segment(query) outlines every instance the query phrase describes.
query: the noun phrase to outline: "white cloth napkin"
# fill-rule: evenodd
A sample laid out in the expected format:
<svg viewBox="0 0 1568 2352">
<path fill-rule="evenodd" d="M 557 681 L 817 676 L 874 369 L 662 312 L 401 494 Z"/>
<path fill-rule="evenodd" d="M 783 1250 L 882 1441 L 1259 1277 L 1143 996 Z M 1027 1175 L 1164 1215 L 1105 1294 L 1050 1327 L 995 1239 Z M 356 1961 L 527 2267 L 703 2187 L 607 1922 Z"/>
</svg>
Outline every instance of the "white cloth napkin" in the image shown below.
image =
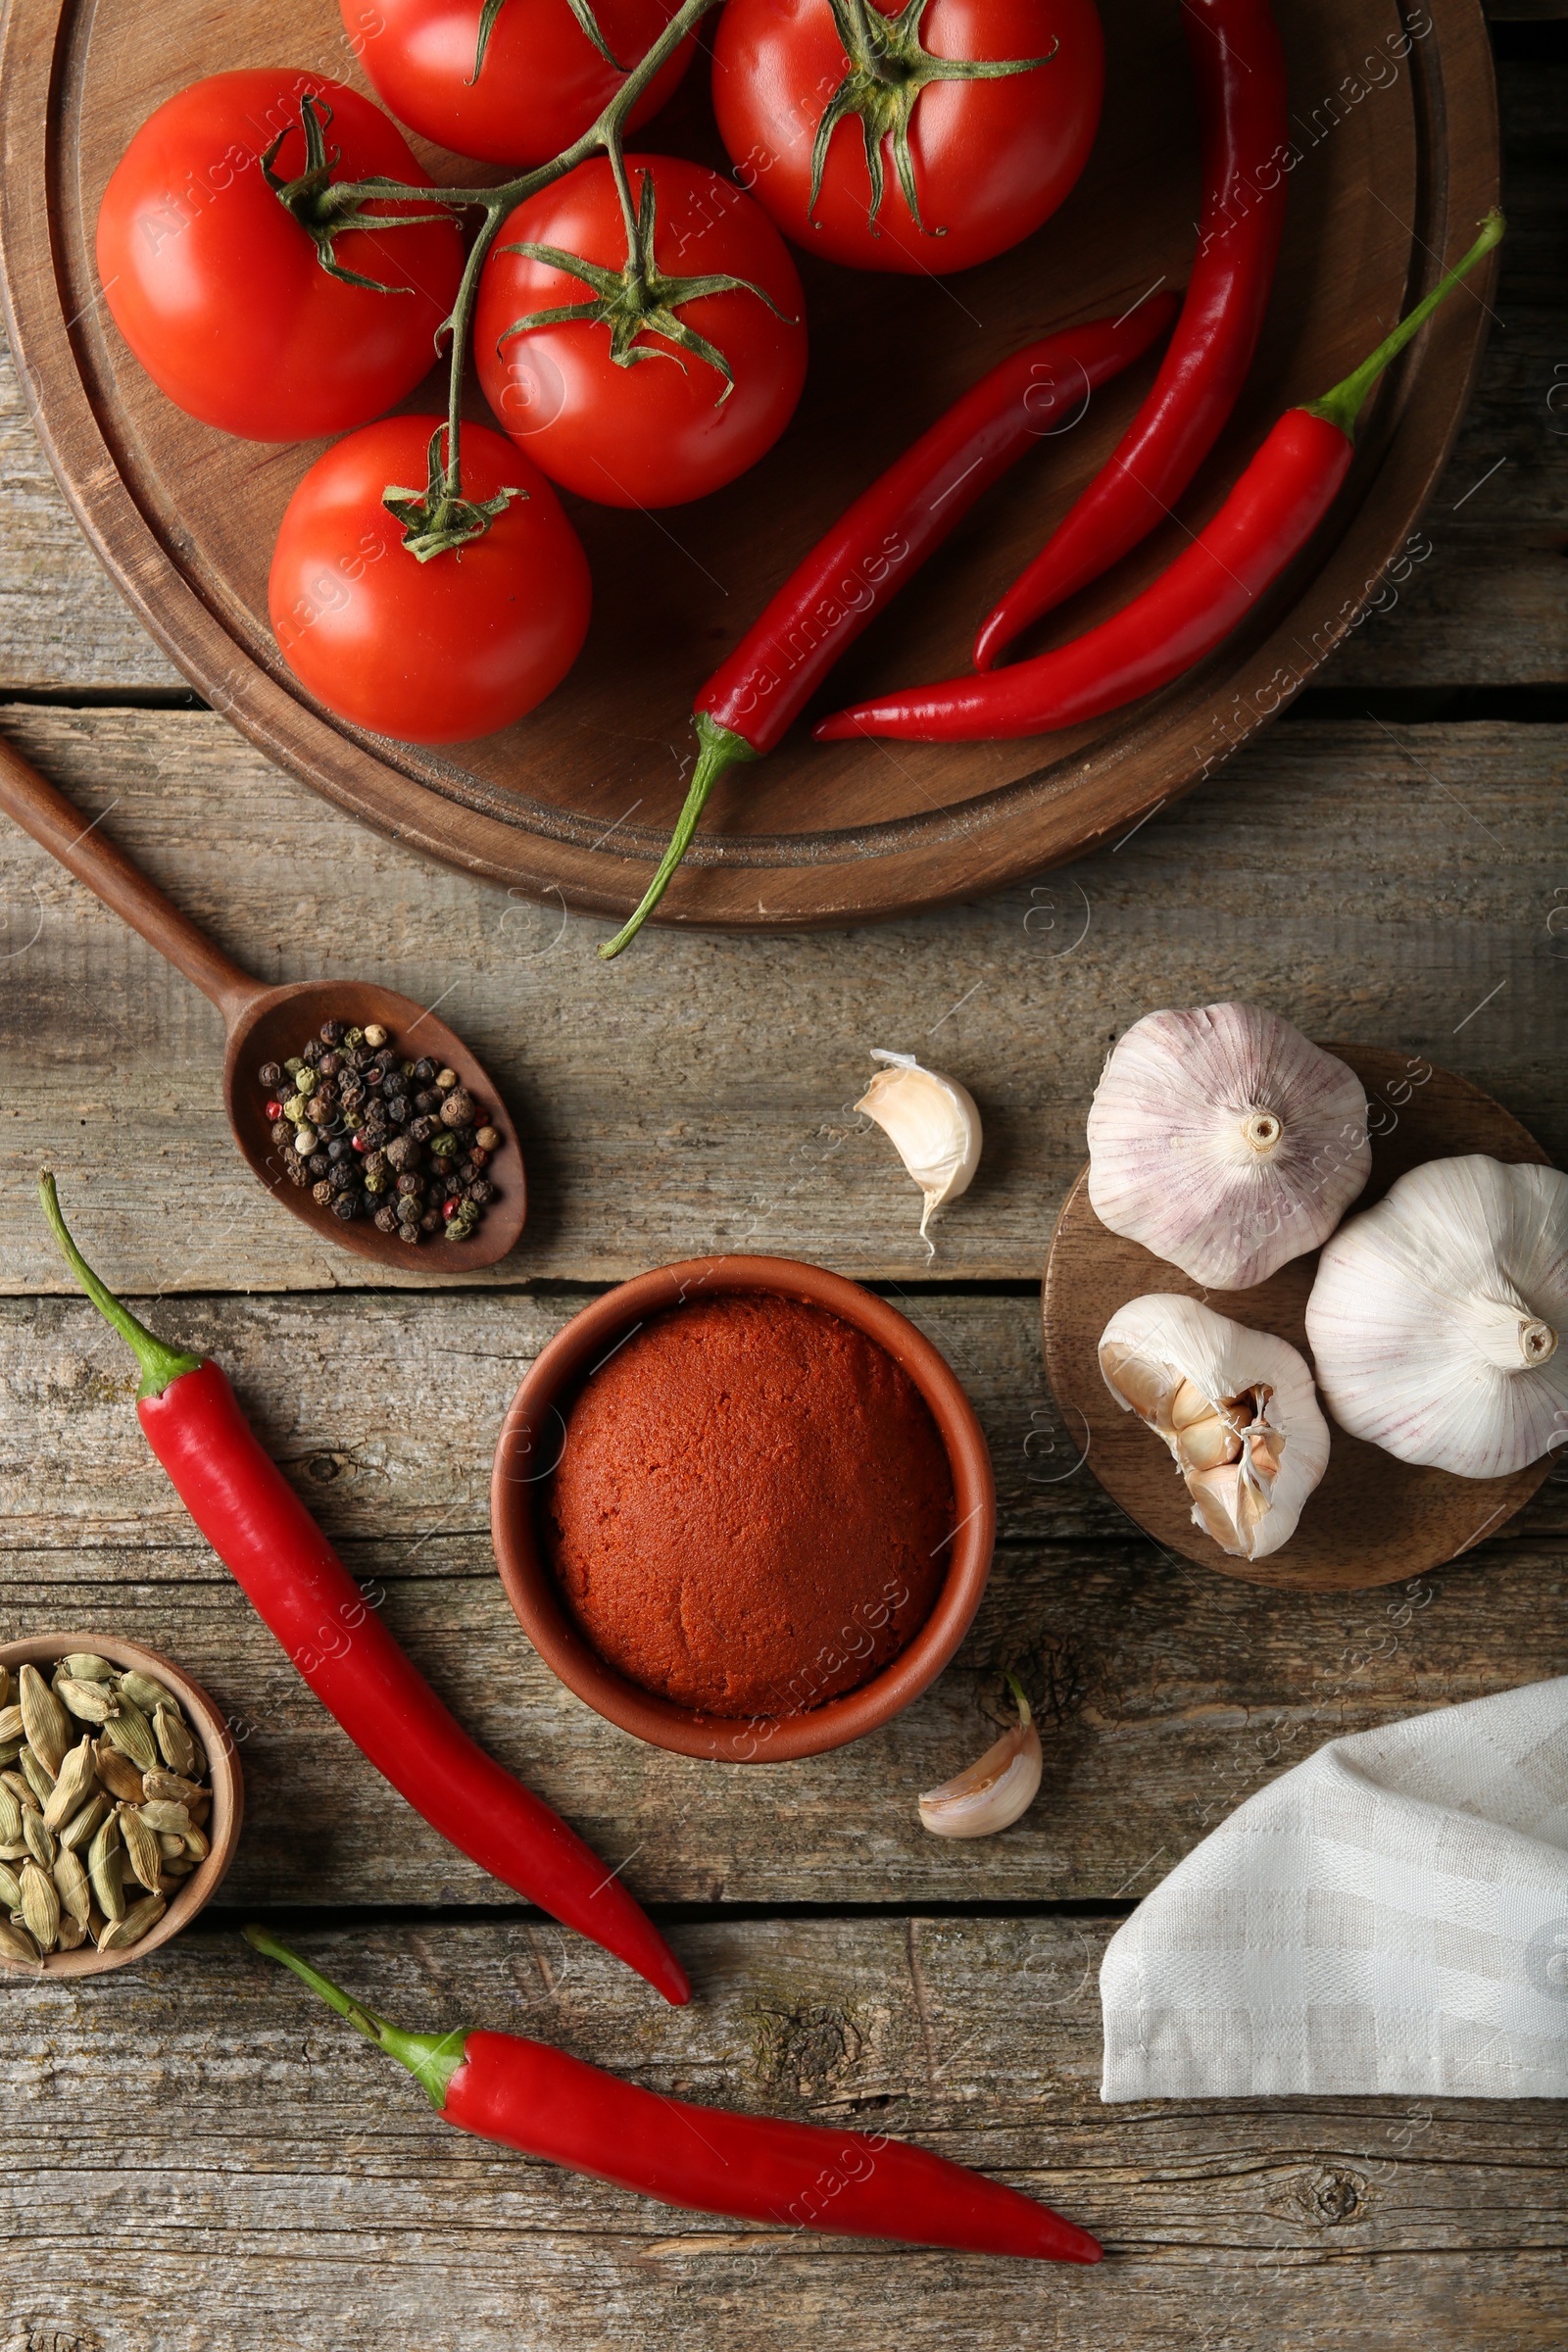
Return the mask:
<svg viewBox="0 0 1568 2352">
<path fill-rule="evenodd" d="M 1325 2093 L 1568 2097 L 1568 1676 L 1335 1740 L 1253 1796 L 1176 1867 L 1111 1939 L 1100 1975 L 1104 2031 L 1103 2100 Z"/>
</svg>

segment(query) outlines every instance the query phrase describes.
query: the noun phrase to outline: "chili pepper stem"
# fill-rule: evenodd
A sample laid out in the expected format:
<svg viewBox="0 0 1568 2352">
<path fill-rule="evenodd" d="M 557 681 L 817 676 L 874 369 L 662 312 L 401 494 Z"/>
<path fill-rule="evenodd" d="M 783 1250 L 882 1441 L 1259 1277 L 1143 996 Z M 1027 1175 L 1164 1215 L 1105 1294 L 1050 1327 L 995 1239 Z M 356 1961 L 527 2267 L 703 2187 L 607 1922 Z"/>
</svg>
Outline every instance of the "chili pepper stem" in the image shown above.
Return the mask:
<svg viewBox="0 0 1568 2352">
<path fill-rule="evenodd" d="M 85 1261 L 68 1230 L 59 1206 L 53 1171 L 43 1170 L 39 1180 L 39 1196 L 43 1210 L 65 1258 L 84 1292 L 130 1348 L 142 1370 L 137 1398 L 160 1396 L 179 1376 L 200 1368 L 203 1357 L 173 1348 L 151 1332 L 113 1295 Z"/>
<path fill-rule="evenodd" d="M 458 2029 L 441 2035 L 412 2033 L 389 2024 L 346 1993 L 269 1930 L 251 1923 L 241 1933 L 254 1949 L 287 1967 L 363 2035 L 416 2076 L 438 2112 L 444 2110 L 448 2085 L 464 2059 L 467 2029 Z"/>
<path fill-rule="evenodd" d="M 630 943 L 662 899 L 692 839 L 712 785 L 732 765 L 761 757 L 740 734 L 711 719 L 707 712 L 697 712 L 693 718 L 701 748 L 687 796 L 664 853 L 639 906 L 619 932 L 597 950 L 601 959 L 611 960 Z"/>
<path fill-rule="evenodd" d="M 1408 344 L 1455 284 L 1500 242 L 1506 224 L 1499 209 L 1492 208 L 1480 225 L 1480 235 L 1461 261 L 1441 279 L 1352 373 L 1318 400 L 1304 405 L 1307 413 L 1338 427 L 1353 443 L 1359 412 L 1374 384 L 1396 356 Z"/>
</svg>

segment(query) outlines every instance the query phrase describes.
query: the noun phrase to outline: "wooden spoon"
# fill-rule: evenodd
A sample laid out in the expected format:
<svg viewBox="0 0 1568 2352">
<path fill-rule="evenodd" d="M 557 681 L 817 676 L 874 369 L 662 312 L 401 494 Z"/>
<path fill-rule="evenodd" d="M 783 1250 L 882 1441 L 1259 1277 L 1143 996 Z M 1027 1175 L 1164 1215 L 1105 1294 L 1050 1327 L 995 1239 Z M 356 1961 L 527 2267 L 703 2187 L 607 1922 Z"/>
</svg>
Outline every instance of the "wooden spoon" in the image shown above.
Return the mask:
<svg viewBox="0 0 1568 2352">
<path fill-rule="evenodd" d="M 12 747 L 0 739 L 0 808 L 207 996 L 222 1015 L 227 1033 L 223 1077 L 225 1106 L 239 1151 L 260 1182 L 320 1238 L 362 1256 L 406 1270 L 416 1268 L 445 1275 L 494 1264 L 511 1250 L 522 1230 L 526 1205 L 523 1161 L 515 1130 L 492 1079 L 456 1034 L 414 1001 L 370 983 L 332 979 L 268 987 L 230 960 L 95 827 L 82 825 L 78 810 Z M 424 1236 L 416 1249 L 377 1229 L 368 1217 L 343 1223 L 287 1179 L 266 1113 L 267 1095 L 255 1075 L 263 1062 L 289 1059 L 331 1017 L 351 1026 L 383 1025 L 404 1056 L 428 1057 L 455 1070 L 504 1138 L 493 1163 L 497 1192 L 468 1242 Z"/>
</svg>

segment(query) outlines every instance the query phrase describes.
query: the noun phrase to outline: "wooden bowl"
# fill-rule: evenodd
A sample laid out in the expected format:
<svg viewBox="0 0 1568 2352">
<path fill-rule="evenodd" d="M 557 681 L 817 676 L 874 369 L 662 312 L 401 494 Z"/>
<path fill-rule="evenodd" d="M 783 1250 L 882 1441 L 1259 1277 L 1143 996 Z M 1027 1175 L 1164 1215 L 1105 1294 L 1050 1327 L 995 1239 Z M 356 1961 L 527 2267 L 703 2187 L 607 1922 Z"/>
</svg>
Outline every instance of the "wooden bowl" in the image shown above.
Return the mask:
<svg viewBox="0 0 1568 2352">
<path fill-rule="evenodd" d="M 147 627 L 212 708 L 318 791 L 401 841 L 532 895 L 620 918 L 637 903 L 664 847 L 690 773 L 692 696 L 824 529 L 987 368 L 1038 336 L 1188 281 L 1200 200 L 1199 137 L 1181 10 L 1169 0 L 1119 0 L 1102 10 L 1108 58 L 1104 120 L 1083 178 L 1040 232 L 987 265 L 951 275 L 864 273 L 798 250 L 812 344 L 807 390 L 790 427 L 756 468 L 715 495 L 656 514 L 566 500 L 593 565 L 595 615 L 571 675 L 517 725 L 473 744 L 425 751 L 335 721 L 283 665 L 268 621 L 268 564 L 287 498 L 323 446 L 241 444 L 179 414 L 134 363 L 104 303 L 92 254 L 99 197 L 129 137 L 158 104 L 200 75 L 249 66 L 304 66 L 371 92 L 335 0 L 260 0 L 241 11 L 201 0 L 11 0 L 0 23 L 0 101 L 9 134 L 0 199 L 0 248 L 10 342 L 50 461 L 93 544 Z M 1107 843 L 1219 765 L 1310 679 L 1392 576 L 1408 575 L 1415 520 L 1442 470 L 1480 364 L 1494 263 L 1442 309 L 1381 385 L 1333 514 L 1224 648 L 1142 704 L 1039 739 L 960 745 L 816 743 L 800 723 L 765 762 L 720 781 L 656 921 L 763 928 L 852 922 L 978 895 Z M 1117 609 L 1190 542 L 1280 412 L 1339 382 L 1464 247 L 1498 189 L 1498 145 L 1491 55 L 1480 0 L 1302 0 L 1278 10 L 1293 109 L 1288 218 L 1270 312 L 1237 413 L 1169 522 L 1019 647 L 1030 652 Z M 1152 354 L 1013 469 L 847 656 L 816 708 L 967 671 L 975 627 L 1110 454 L 1154 375 Z M 646 143 L 728 169 L 708 100 L 710 19 L 692 69 Z M 501 175 L 415 139 L 435 180 L 466 187 Z M 445 410 L 445 379 L 433 377 L 405 406 Z M 494 422 L 473 389 L 467 414 Z"/>
<path fill-rule="evenodd" d="M 209 1854 L 171 1900 L 164 1916 L 138 1943 L 122 1950 L 100 1953 L 88 1940 L 74 1951 L 47 1954 L 32 1971 L 20 1961 L 4 1963 L 19 1973 L 42 1973 L 62 1977 L 87 1977 L 140 1962 L 190 1924 L 215 1894 L 232 1860 L 243 1820 L 244 1796 L 240 1763 L 224 1720 L 208 1692 L 168 1657 L 140 1645 L 96 1632 L 76 1632 L 37 1635 L 0 1646 L 0 1664 L 14 1671 L 23 1665 L 51 1666 L 66 1654 L 91 1652 L 167 1684 L 176 1695 L 206 1753 L 212 1791 Z"/>
<path fill-rule="evenodd" d="M 961 1386 L 938 1350 L 892 1306 L 844 1278 L 808 1264 L 769 1256 L 726 1255 L 674 1264 L 634 1278 L 587 1305 L 543 1350 L 517 1392 L 502 1428 L 492 1476 L 492 1533 L 503 1585 L 531 1642 L 563 1682 L 608 1721 L 657 1746 L 692 1756 L 734 1762 L 785 1761 L 828 1751 L 882 1726 L 918 1696 L 949 1663 L 969 1626 L 987 1583 L 995 1537 L 995 1488 L 985 1438 Z M 942 1437 L 952 1466 L 957 1520 L 948 1574 L 928 1618 L 904 1650 L 861 1687 L 810 1711 L 793 1715 L 725 1717 L 685 1707 L 626 1680 L 598 1654 L 564 1609 L 537 1526 L 537 1510 L 545 1483 L 561 1457 L 570 1402 L 586 1378 L 643 1320 L 700 1294 L 768 1292 L 820 1306 L 865 1334 L 898 1362 L 923 1396 Z"/>
<path fill-rule="evenodd" d="M 1137 1243 L 1108 1232 L 1090 1205 L 1086 1167 L 1065 1201 L 1052 1242 L 1043 1288 L 1043 1339 L 1050 1382 L 1071 1438 L 1107 1493 L 1155 1543 L 1200 1565 L 1263 1585 L 1304 1591 L 1360 1590 L 1418 1576 L 1494 1535 L 1549 1475 L 1553 1455 L 1504 1477 L 1481 1481 L 1407 1462 L 1343 1431 L 1332 1419 L 1330 1463 L 1287 1545 L 1255 1563 L 1231 1556 L 1192 1522 L 1188 1494 L 1161 1440 L 1109 1394 L 1098 1365 L 1098 1342 L 1112 1314 L 1132 1298 L 1153 1292 L 1198 1298 L 1234 1321 L 1282 1336 L 1312 1362 L 1303 1314 L 1319 1261 L 1317 1250 L 1290 1261 L 1263 1283 L 1237 1293 L 1209 1292 Z M 1332 1044 L 1323 1048 L 1350 1065 L 1367 1090 L 1373 1168 L 1348 1218 L 1382 1198 L 1399 1175 L 1431 1159 L 1480 1152 L 1506 1163 L 1549 1164 L 1548 1156 L 1511 1114 L 1472 1084 L 1416 1056 L 1377 1047 Z"/>
</svg>

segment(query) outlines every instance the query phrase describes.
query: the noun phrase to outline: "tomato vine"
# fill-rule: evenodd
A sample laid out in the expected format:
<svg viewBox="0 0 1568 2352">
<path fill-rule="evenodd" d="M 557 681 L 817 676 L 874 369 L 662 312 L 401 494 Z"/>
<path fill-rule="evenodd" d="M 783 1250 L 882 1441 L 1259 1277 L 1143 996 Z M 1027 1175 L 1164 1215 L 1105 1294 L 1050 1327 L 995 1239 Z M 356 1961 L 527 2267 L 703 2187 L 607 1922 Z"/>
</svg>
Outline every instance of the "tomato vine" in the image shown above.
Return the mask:
<svg viewBox="0 0 1568 2352">
<path fill-rule="evenodd" d="M 643 93 L 699 22 L 719 5 L 719 0 L 685 0 L 588 130 L 550 161 L 494 187 L 413 187 L 383 176 L 330 183 L 322 129 L 310 92 L 300 102 L 307 145 L 307 174 L 274 190 L 315 238 L 328 268 L 332 235 L 363 220 L 363 207 L 371 202 L 419 203 L 428 221 L 430 205 L 483 214 L 466 261 L 451 314 L 437 332 L 437 343 L 450 338 L 447 422 L 430 443 L 429 481 L 423 495 L 390 485 L 384 503 L 406 526 L 405 545 L 422 561 L 480 534 L 494 516 L 485 504 L 463 499 L 461 460 L 463 376 L 479 277 L 501 224 L 512 210 L 603 151 L 615 174 L 627 221 L 628 257 L 613 302 L 612 335 L 621 336 L 624 366 L 645 355 L 635 349 L 634 309 L 641 303 L 641 327 L 685 343 L 728 374 L 722 356 L 671 317 L 674 300 L 694 300 L 693 281 L 671 280 L 644 269 L 638 211 L 631 202 L 624 157 L 625 123 Z M 549 258 L 580 273 L 588 265 L 552 254 Z M 402 225 L 404 220 L 377 217 L 377 226 Z M 650 203 L 648 250 L 651 256 L 652 208 Z M 760 292 L 738 279 L 735 288 Z M 603 294 L 592 308 L 602 316 Z M 670 323 L 655 322 L 661 311 Z"/>
</svg>

